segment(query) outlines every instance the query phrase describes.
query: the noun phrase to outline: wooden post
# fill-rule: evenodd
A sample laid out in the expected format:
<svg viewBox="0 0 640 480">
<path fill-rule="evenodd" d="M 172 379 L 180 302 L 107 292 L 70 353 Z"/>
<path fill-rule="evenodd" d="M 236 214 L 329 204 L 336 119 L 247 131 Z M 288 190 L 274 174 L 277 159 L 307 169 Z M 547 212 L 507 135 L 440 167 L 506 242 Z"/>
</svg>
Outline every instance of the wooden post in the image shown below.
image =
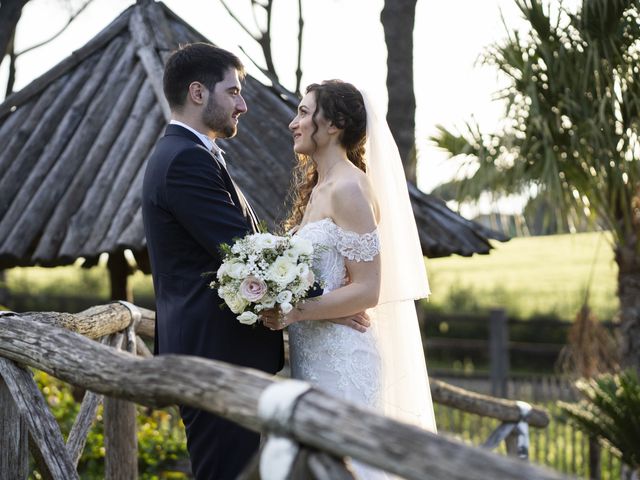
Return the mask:
<svg viewBox="0 0 640 480">
<path fill-rule="evenodd" d="M 127 262 L 123 252 L 110 252 L 107 265 L 109 272 L 111 291 L 111 300 L 123 300 L 133 302 L 131 290 L 128 285 L 128 276 L 130 271 L 130 267 Z"/>
<path fill-rule="evenodd" d="M 0 378 L 0 439 L 2 439 L 2 447 L 0 450 L 0 478 L 7 479 L 26 479 L 29 471 L 28 466 L 28 429 L 26 423 L 20 414 L 9 390 L 1 375 Z"/>
<path fill-rule="evenodd" d="M 506 313 L 504 309 L 492 309 L 490 312 L 490 337 L 489 341 L 490 357 L 490 372 L 492 395 L 499 397 L 506 398 L 507 394 L 507 382 L 509 371 L 508 329 Z"/>
<path fill-rule="evenodd" d="M 599 441 L 597 437 L 593 436 L 589 436 L 588 442 L 589 448 L 589 476 L 590 480 L 601 480 L 601 449 Z"/>
<path fill-rule="evenodd" d="M 134 480 L 138 478 L 138 455 L 136 409 L 134 403 L 125 400 L 105 397 L 103 413 L 104 420 L 105 462 L 105 479 L 110 480 L 129 479 Z M 119 350 L 120 339 L 124 341 L 127 350 L 135 352 L 135 342 L 133 346 L 127 344 L 127 338 L 120 334 L 115 334 L 112 345 Z"/>
</svg>

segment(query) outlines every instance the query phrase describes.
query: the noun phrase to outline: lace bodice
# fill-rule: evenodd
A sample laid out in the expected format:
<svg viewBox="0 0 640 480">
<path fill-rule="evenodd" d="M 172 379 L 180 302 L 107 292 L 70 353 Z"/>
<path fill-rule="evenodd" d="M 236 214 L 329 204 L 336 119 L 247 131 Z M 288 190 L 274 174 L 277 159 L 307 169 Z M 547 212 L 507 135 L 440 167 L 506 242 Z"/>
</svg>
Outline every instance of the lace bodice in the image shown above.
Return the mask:
<svg viewBox="0 0 640 480">
<path fill-rule="evenodd" d="M 314 258 L 314 270 L 320 277 L 325 293 L 336 289 L 344 285 L 346 276 L 345 258 L 354 261 L 372 261 L 379 252 L 379 242 L 377 230 L 364 234 L 360 234 L 346 230 L 335 224 L 331 218 L 327 218 L 309 223 L 303 226 L 296 234 L 312 242 L 316 251 Z"/>
<path fill-rule="evenodd" d="M 345 326 L 326 321 L 303 321 L 289 326 L 291 368 L 293 377 L 303 379 L 343 398 L 372 406 L 379 402 L 379 391 L 380 363 L 375 337 L 371 329 L 364 334 Z M 312 242 L 314 246 L 314 270 L 320 278 L 325 294 L 344 285 L 346 280 L 346 273 L 345 259 L 360 261 L 371 261 L 379 252 L 379 243 L 376 231 L 362 235 L 342 229 L 329 218 L 304 225 L 296 234 Z"/>
</svg>

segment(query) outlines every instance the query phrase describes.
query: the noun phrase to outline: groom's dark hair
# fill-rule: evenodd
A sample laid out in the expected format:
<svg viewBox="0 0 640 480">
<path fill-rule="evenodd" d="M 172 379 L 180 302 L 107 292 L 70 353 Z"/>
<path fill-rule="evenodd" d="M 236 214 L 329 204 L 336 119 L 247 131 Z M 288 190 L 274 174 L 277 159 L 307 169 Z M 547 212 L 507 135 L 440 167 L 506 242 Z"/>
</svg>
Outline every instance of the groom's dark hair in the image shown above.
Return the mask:
<svg viewBox="0 0 640 480">
<path fill-rule="evenodd" d="M 184 106 L 189 85 L 195 81 L 202 83 L 208 90 L 212 92 L 216 84 L 223 79 L 227 71 L 231 68 L 235 69 L 241 79 L 245 76 L 244 66 L 237 56 L 228 51 L 206 43 L 194 43 L 184 45 L 174 52 L 167 61 L 164 72 L 163 81 L 164 94 L 171 108 L 175 109 Z"/>
</svg>

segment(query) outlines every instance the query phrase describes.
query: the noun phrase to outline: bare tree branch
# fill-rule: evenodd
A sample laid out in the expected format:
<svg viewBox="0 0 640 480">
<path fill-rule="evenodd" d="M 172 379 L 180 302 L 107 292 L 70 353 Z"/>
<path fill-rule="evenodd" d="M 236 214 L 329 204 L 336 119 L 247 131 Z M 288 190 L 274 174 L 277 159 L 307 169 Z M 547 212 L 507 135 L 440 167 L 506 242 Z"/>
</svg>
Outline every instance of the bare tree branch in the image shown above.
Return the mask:
<svg viewBox="0 0 640 480">
<path fill-rule="evenodd" d="M 260 33 L 257 35 L 251 32 L 246 26 L 233 12 L 230 7 L 226 4 L 225 0 L 219 0 L 230 15 L 246 33 L 250 35 L 260 46 L 262 50 L 266 65 L 266 70 L 270 73 L 269 78 L 279 83 L 278 76 L 274 65 L 271 47 L 271 37 L 270 33 L 271 29 L 272 12 L 273 0 L 266 0 L 265 4 L 255 0 L 251 0 L 252 13 L 257 28 Z M 265 28 L 261 28 L 256 13 L 256 6 L 265 10 L 267 17 L 267 23 Z"/>
<path fill-rule="evenodd" d="M 15 45 L 15 28 L 7 48 L 7 52 L 6 52 L 9 57 L 9 67 L 8 78 L 6 87 L 5 92 L 5 98 L 9 96 L 13 92 L 13 88 L 15 83 L 16 67 L 16 56 L 14 47 Z"/>
<path fill-rule="evenodd" d="M 18 57 L 33 50 L 43 46 L 49 43 L 62 34 L 70 25 L 75 19 L 78 16 L 82 13 L 93 0 L 87 0 L 77 11 L 70 16 L 66 24 L 55 34 L 48 39 L 41 42 L 25 49 L 19 52 L 15 53 L 15 57 Z"/>
<path fill-rule="evenodd" d="M 295 91 L 296 95 L 301 96 L 301 79 L 302 75 L 301 62 L 302 45 L 304 22 L 302 12 L 302 0 L 298 0 L 299 17 L 298 20 L 298 53 L 297 57 L 296 80 L 296 86 Z"/>
<path fill-rule="evenodd" d="M 9 45 L 12 41 L 12 37 L 15 31 L 16 26 L 21 16 L 22 10 L 24 6 L 29 0 L 2 0 L 0 3 L 0 64 L 9 50 Z"/>
<path fill-rule="evenodd" d="M 249 30 L 243 23 L 234 13 L 226 3 L 224 0 L 220 0 L 221 3 L 227 11 L 229 15 L 233 18 L 242 29 L 255 40 L 259 42 L 259 37 L 258 37 Z"/>
</svg>

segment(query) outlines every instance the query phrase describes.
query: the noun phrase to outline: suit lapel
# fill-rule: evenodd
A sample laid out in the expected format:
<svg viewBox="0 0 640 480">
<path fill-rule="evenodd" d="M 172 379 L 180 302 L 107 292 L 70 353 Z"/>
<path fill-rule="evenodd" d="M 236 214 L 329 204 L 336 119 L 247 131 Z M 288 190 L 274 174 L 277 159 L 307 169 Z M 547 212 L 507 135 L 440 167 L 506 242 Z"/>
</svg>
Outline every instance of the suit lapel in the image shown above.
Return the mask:
<svg viewBox="0 0 640 480">
<path fill-rule="evenodd" d="M 256 215 L 248 201 L 244 196 L 242 192 L 230 176 L 226 168 L 204 144 L 200 140 L 197 136 L 188 130 L 178 125 L 173 124 L 169 124 L 165 131 L 165 135 L 178 135 L 185 136 L 191 139 L 209 153 L 214 161 L 218 164 L 222 172 L 223 178 L 235 204 L 241 211 L 245 218 L 248 218 L 255 233 L 259 231 L 259 222 Z"/>
<path fill-rule="evenodd" d="M 255 233 L 259 231 L 259 223 L 257 217 L 250 204 L 240 189 L 230 176 L 225 166 L 223 165 L 212 155 L 214 159 L 219 165 L 223 174 L 224 179 L 227 184 L 235 204 L 240 208 L 244 216 L 249 219 Z"/>
</svg>

